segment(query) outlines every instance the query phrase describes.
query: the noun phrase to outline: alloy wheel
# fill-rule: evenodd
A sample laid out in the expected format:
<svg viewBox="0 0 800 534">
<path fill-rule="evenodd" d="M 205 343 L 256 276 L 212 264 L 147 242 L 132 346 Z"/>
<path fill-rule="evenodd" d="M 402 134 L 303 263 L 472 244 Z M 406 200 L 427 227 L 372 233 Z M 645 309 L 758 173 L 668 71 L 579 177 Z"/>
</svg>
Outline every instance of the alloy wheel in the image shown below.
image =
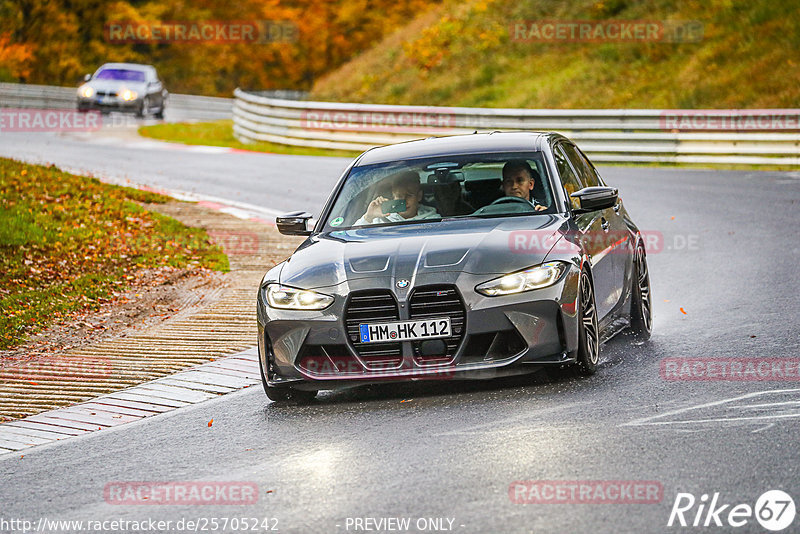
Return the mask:
<svg viewBox="0 0 800 534">
<path fill-rule="evenodd" d="M 584 272 L 581 276 L 581 294 L 580 298 L 581 312 L 581 323 L 585 336 L 587 358 L 592 365 L 596 365 L 599 357 L 599 341 L 597 313 L 594 300 L 592 287 L 588 275 Z"/>
</svg>

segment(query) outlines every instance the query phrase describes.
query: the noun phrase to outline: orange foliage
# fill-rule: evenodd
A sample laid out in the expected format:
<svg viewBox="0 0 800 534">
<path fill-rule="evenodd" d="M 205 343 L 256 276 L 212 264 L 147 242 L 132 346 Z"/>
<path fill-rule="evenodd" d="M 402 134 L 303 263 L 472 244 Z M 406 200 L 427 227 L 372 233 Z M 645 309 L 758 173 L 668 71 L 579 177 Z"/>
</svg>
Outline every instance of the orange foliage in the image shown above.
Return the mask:
<svg viewBox="0 0 800 534">
<path fill-rule="evenodd" d="M 83 74 L 94 71 L 101 63 L 112 61 L 127 61 L 149 63 L 156 66 L 170 91 L 228 96 L 236 86 L 248 89 L 309 89 L 316 79 L 333 70 L 439 2 L 434 0 L 242 0 L 235 2 L 216 0 L 149 0 L 144 2 L 85 0 L 14 0 L 17 10 L 0 0 L 0 30 L 10 37 L 9 45 L 27 51 L 22 67 L 8 68 L 10 76 L 33 83 L 68 85 L 78 83 Z M 289 41 L 258 43 L 110 43 L 104 32 L 105 24 L 121 21 L 157 22 L 184 21 L 278 21 L 291 24 L 296 30 L 296 38 Z M 0 59 L 4 49 L 0 44 Z"/>
<path fill-rule="evenodd" d="M 30 64 L 33 57 L 33 46 L 26 44 L 22 44 L 12 43 L 10 35 L 6 33 L 0 35 L 0 80 L 4 78 L 15 79 L 28 77 L 30 73 Z"/>
</svg>

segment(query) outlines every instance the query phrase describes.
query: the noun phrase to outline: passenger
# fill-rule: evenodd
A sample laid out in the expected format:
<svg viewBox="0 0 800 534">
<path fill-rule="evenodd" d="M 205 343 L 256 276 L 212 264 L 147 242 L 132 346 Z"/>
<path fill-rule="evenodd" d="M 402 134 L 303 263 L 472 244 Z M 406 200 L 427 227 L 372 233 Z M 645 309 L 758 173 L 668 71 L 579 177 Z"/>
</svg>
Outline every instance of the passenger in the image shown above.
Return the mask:
<svg viewBox="0 0 800 534">
<path fill-rule="evenodd" d="M 394 200 L 406 200 L 406 210 L 398 213 L 383 213 L 382 204 L 390 200 L 380 195 L 370 203 L 365 214 L 355 222 L 355 225 L 375 224 L 413 220 L 441 218 L 435 208 L 421 204 L 423 193 L 417 172 L 412 171 L 405 171 L 394 177 L 392 181 L 392 196 Z"/>
<path fill-rule="evenodd" d="M 536 211 L 543 211 L 549 208 L 531 195 L 536 183 L 535 179 L 539 177 L 538 172 L 533 170 L 528 162 L 521 159 L 507 161 L 502 170 L 503 180 L 502 185 L 504 193 L 507 197 L 516 197 L 525 199 L 532 203 Z"/>
</svg>

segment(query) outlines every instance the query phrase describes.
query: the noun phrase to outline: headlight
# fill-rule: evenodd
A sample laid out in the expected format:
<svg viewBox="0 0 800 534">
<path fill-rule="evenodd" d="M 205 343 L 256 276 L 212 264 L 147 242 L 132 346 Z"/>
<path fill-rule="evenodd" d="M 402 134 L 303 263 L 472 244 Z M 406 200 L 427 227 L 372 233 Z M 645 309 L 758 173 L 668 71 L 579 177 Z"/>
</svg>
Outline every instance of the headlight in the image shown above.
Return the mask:
<svg viewBox="0 0 800 534">
<path fill-rule="evenodd" d="M 122 98 L 123 100 L 127 101 L 131 101 L 137 98 L 138 94 L 134 91 L 128 90 L 129 89 L 124 89 L 118 93 L 118 96 Z"/>
<path fill-rule="evenodd" d="M 271 307 L 283 309 L 302 310 L 321 310 L 331 305 L 335 299 L 331 296 L 309 290 L 305 290 L 279 285 L 281 284 L 268 284 L 264 290 L 267 301 Z"/>
<path fill-rule="evenodd" d="M 91 98 L 95 93 L 94 89 L 90 86 L 86 85 L 79 87 L 79 96 L 86 98 Z"/>
<path fill-rule="evenodd" d="M 476 286 L 476 291 L 487 296 L 500 296 L 514 294 L 550 286 L 557 282 L 568 267 L 566 263 L 556 261 L 543 264 L 489 281 Z"/>
</svg>

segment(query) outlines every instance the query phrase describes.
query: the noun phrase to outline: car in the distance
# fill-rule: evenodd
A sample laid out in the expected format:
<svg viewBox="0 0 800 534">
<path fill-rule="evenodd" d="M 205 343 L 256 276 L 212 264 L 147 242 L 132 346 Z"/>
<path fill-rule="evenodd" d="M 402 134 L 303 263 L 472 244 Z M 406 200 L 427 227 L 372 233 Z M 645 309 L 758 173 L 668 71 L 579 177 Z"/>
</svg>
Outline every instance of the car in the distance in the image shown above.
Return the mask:
<svg viewBox="0 0 800 534">
<path fill-rule="evenodd" d="M 568 139 L 556 133 L 513 132 L 433 138 L 371 149 L 355 159 L 340 178 L 313 229 L 307 228 L 311 214 L 297 211 L 276 219 L 280 233 L 307 237 L 288 259 L 265 273 L 257 297 L 259 357 L 264 388 L 270 400 L 310 400 L 320 390 L 391 380 L 484 378 L 528 372 L 542 366 L 571 367 L 581 374 L 593 374 L 598 367 L 600 344 L 627 328 L 639 339 L 649 339 L 652 322 L 650 286 L 644 238 L 626 211 L 616 189 L 607 185 L 588 158 Z"/>
<path fill-rule="evenodd" d="M 168 93 L 154 66 L 130 63 L 108 63 L 101 66 L 93 75 L 87 74 L 82 85 L 77 89 L 77 107 L 78 111 L 99 110 L 104 113 L 113 111 L 134 113 L 139 117 L 145 117 L 152 114 L 157 118 L 164 118 Z"/>
</svg>

